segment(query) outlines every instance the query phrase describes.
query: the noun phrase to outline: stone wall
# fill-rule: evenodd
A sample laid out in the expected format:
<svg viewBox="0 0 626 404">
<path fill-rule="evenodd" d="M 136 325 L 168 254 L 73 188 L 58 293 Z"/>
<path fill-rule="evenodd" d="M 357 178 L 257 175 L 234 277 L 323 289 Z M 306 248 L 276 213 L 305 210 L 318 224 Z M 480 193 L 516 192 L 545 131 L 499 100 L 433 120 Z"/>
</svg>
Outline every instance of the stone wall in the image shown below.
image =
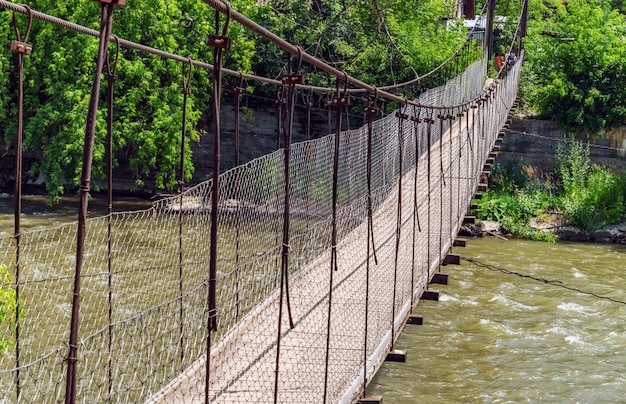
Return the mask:
<svg viewBox="0 0 626 404">
<path fill-rule="evenodd" d="M 257 103 L 249 108 L 247 114 L 241 114 L 240 121 L 240 161 L 243 163 L 272 152 L 276 150 L 277 138 L 278 116 L 277 108 L 272 101 L 265 104 Z M 193 142 L 191 146 L 195 170 L 192 183 L 197 183 L 212 177 L 213 167 L 213 144 L 214 140 L 213 131 L 214 124 L 211 120 L 207 125 L 209 129 L 207 135 L 201 137 L 199 142 Z M 220 168 L 222 172 L 234 166 L 235 157 L 234 152 L 234 105 L 230 103 L 222 103 L 221 122 L 221 157 Z M 307 108 L 296 108 L 294 112 L 293 143 L 307 140 Z M 317 138 L 328 134 L 327 111 L 312 110 L 312 121 L 311 138 Z"/>
<path fill-rule="evenodd" d="M 524 119 L 525 120 L 514 120 L 505 135 L 498 161 L 502 162 L 522 160 L 526 164 L 534 166 L 544 172 L 551 172 L 554 168 L 557 145 L 565 138 L 565 132 L 552 121 Z M 590 143 L 590 156 L 593 162 L 611 167 L 626 169 L 626 126 L 602 134 L 598 139 L 588 139 L 580 136 L 576 138 Z"/>
</svg>

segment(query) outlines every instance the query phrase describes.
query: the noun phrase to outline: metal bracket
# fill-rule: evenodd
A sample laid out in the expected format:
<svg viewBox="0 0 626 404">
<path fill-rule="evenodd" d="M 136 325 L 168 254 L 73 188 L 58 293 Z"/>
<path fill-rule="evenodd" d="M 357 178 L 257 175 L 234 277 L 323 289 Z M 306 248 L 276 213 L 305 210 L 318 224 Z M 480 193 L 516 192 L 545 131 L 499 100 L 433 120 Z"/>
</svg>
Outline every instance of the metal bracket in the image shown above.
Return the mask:
<svg viewBox="0 0 626 404">
<path fill-rule="evenodd" d="M 396 112 L 395 116 L 401 119 L 403 119 L 405 120 L 409 118 L 409 115 L 407 114 L 402 113 L 398 111 L 399 112 Z"/>
<path fill-rule="evenodd" d="M 304 84 L 304 76 L 301 74 L 288 74 L 282 79 L 282 83 L 287 85 Z"/>
<path fill-rule="evenodd" d="M 232 40 L 231 38 L 227 36 L 215 35 L 209 35 L 207 41 L 207 45 L 212 47 L 221 49 L 228 50 L 231 48 Z"/>
<path fill-rule="evenodd" d="M 364 108 L 363 112 L 369 115 L 376 115 L 379 113 L 379 109 L 375 107 L 364 107 Z"/>
<path fill-rule="evenodd" d="M 239 95 L 241 95 L 245 93 L 245 88 L 241 87 L 235 87 L 231 89 L 232 93 Z"/>
<path fill-rule="evenodd" d="M 13 40 L 11 42 L 10 49 L 13 51 L 29 55 L 32 53 L 32 46 L 24 42 Z"/>
<path fill-rule="evenodd" d="M 350 105 L 350 97 L 348 96 L 340 96 L 342 97 L 333 98 L 331 102 L 331 105 L 336 106 L 346 106 Z"/>
<path fill-rule="evenodd" d="M 115 82 L 118 78 L 118 76 L 117 75 L 105 73 L 104 75 L 107 82 Z"/>
</svg>

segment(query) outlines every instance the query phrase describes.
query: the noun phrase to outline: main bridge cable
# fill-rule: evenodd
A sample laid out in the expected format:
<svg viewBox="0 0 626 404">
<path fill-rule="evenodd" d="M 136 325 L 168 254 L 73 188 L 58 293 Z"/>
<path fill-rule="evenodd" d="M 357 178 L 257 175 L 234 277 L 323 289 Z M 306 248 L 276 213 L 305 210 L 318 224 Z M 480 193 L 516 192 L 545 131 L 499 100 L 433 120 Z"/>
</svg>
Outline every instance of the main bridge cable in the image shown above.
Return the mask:
<svg viewBox="0 0 626 404">
<path fill-rule="evenodd" d="M 293 55 L 297 55 L 297 47 L 288 43 L 268 30 L 255 23 L 233 9 L 230 17 L 247 28 L 276 44 Z M 119 38 L 119 44 L 123 47 L 137 50 L 184 63 L 191 63 L 195 66 L 214 71 L 214 66 L 210 64 L 191 59 L 127 40 Z M 87 35 L 100 38 L 99 32 L 71 22 L 39 12 L 31 10 L 33 18 L 54 24 Z M 274 85 L 281 85 L 281 81 L 245 73 L 221 67 L 222 74 L 238 77 L 243 76 L 245 79 Z M 303 61 L 307 62 L 336 77 L 343 78 L 343 72 L 304 52 L 303 53 Z M 365 91 L 370 93 L 374 93 L 375 86 L 370 85 L 348 75 L 348 83 L 359 88 L 353 89 L 348 89 L 347 93 L 356 93 Z M 476 101 L 480 96 L 459 104 L 444 106 L 423 104 L 409 99 L 409 105 L 421 107 L 429 107 L 435 109 L 445 109 L 468 105 Z M 26 6 L 16 4 L 6 0 L 0 0 L 0 7 L 24 14 L 28 13 Z M 378 87 L 378 93 L 381 98 L 401 103 L 406 99 L 386 91 L 387 87 Z M 227 6 L 219 0 L 202 0 L 225 14 Z M 305 85 L 296 85 L 297 88 L 306 88 L 318 92 L 327 93 L 334 90 L 324 87 Z M 412 84 L 410 83 L 398 83 L 398 86 Z"/>
<path fill-rule="evenodd" d="M 23 42 L 20 34 L 14 12 L 12 15 L 12 22 L 16 36 L 16 40 L 11 41 L 10 49 L 17 53 L 18 97 L 18 101 L 17 126 L 15 144 L 15 173 L 14 196 L 14 239 L 16 244 L 15 251 L 15 360 L 17 370 L 15 377 L 17 401 L 19 402 L 21 398 L 20 359 L 20 313 L 21 309 L 20 300 L 20 269 L 21 231 L 22 161 L 23 121 L 24 99 L 24 55 L 30 55 L 32 52 L 32 46 L 27 43 L 32 25 L 32 14 L 31 9 L 25 6 L 27 11 L 28 19 L 28 23 Z"/>
<path fill-rule="evenodd" d="M 236 11 L 231 9 L 231 18 L 239 23 L 246 28 L 281 48 L 294 56 L 298 55 L 298 47 L 290 43 Z M 302 57 L 304 61 L 334 76 L 339 79 L 346 80 L 347 84 L 357 87 L 361 90 L 345 90 L 346 94 L 349 93 L 366 91 L 373 94 L 376 87 L 348 75 L 343 71 L 333 67 L 306 52 L 302 52 Z M 403 104 L 428 107 L 440 110 L 446 110 L 450 108 L 463 106 L 472 103 L 481 96 L 458 104 L 444 106 L 438 105 L 427 105 L 401 97 L 383 90 L 378 87 L 378 94 L 385 99 Z M 207 4 L 222 13 L 226 13 L 229 7 L 219 0 L 202 0 Z M 330 89 L 317 87 L 316 90 L 326 92 L 330 91 Z M 310 88 L 307 84 L 303 88 Z M 0 4 L 6 0 L 0 0 Z M 494 81 L 491 86 L 495 85 Z"/>
<path fill-rule="evenodd" d="M 231 6 L 226 2 L 226 18 L 221 35 L 219 31 L 220 21 L 220 13 L 215 11 L 215 35 L 209 35 L 207 45 L 213 47 L 214 70 L 213 81 L 214 130 L 215 128 L 214 139 L 213 172 L 211 199 L 211 217 L 210 250 L 208 300 L 207 327 L 205 370 L 205 403 L 210 403 L 210 372 L 211 336 L 212 332 L 217 331 L 217 313 L 216 294 L 217 272 L 217 249 L 218 235 L 220 160 L 221 126 L 220 127 L 221 99 L 222 64 L 223 50 L 229 50 L 231 46 L 231 38 L 227 37 L 229 23 L 231 18 Z"/>
<path fill-rule="evenodd" d="M 518 276 L 519 277 L 529 279 L 565 289 L 594 297 L 600 299 L 607 300 L 619 304 L 626 305 L 626 301 L 613 298 L 609 296 L 601 295 L 594 292 L 590 292 L 566 285 L 560 280 L 553 280 L 522 273 L 488 264 L 483 263 L 475 259 L 461 256 L 460 259 L 479 267 L 488 269 L 492 271 L 501 272 L 505 274 Z"/>
</svg>

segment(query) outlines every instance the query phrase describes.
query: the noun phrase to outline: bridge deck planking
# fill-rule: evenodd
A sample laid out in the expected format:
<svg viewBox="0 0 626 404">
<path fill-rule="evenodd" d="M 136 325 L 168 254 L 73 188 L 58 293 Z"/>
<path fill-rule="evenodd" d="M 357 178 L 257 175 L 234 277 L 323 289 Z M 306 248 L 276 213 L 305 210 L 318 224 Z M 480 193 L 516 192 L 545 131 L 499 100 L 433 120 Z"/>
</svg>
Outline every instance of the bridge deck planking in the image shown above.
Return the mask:
<svg viewBox="0 0 626 404">
<path fill-rule="evenodd" d="M 289 329 L 285 307 L 283 311 L 278 403 L 323 402 L 330 267 L 330 251 L 327 251 L 290 280 L 290 294 L 295 328 Z M 217 343 L 211 351 L 210 392 L 212 402 L 227 403 L 273 403 L 274 399 L 279 294 L 277 289 Z M 363 329 L 365 325 L 365 295 L 354 291 L 365 289 L 365 250 L 367 229 L 365 221 L 338 244 L 338 270 L 333 273 L 333 280 L 328 395 L 330 402 L 353 402 L 362 388 L 363 370 Z M 390 327 L 392 310 L 393 278 L 398 195 L 396 184 L 383 204 L 374 214 L 374 231 L 379 262 L 386 264 L 377 266 L 371 261 L 370 284 L 368 352 L 368 380 L 372 377 L 381 365 L 391 345 Z M 421 263 L 415 274 L 415 284 L 411 286 L 411 253 L 413 217 L 413 182 L 415 168 L 403 176 L 403 198 L 401 240 L 399 257 L 406 257 L 398 266 L 395 330 L 399 331 L 409 313 L 412 295 L 419 296 L 434 274 L 440 259 L 450 247 L 452 240 L 447 237 L 439 257 L 431 257 L 430 269 L 426 268 L 426 239 L 423 228 L 417 243 L 416 262 Z M 157 403 L 191 403 L 204 401 L 205 363 L 203 357 L 149 401 Z M 439 246 L 439 203 L 432 203 L 430 220 L 431 248 Z M 418 200 L 425 201 L 427 196 L 426 158 L 421 156 L 418 168 Z M 442 137 L 443 144 L 452 144 L 453 150 L 458 148 L 458 125 L 464 123 L 457 121 Z M 471 181 L 459 179 L 457 191 L 470 196 Z M 423 202 L 417 207 L 420 217 L 428 217 L 427 205 Z M 448 153 L 442 153 L 443 166 L 451 166 Z M 436 143 L 431 149 L 431 158 L 440 154 Z M 431 169 L 437 171 L 441 161 L 431 162 Z M 439 186 L 430 192 L 439 198 Z M 448 227 L 447 232 L 456 234 L 456 229 Z M 443 199 L 450 198 L 449 189 Z M 469 199 L 462 203 L 467 208 Z"/>
</svg>

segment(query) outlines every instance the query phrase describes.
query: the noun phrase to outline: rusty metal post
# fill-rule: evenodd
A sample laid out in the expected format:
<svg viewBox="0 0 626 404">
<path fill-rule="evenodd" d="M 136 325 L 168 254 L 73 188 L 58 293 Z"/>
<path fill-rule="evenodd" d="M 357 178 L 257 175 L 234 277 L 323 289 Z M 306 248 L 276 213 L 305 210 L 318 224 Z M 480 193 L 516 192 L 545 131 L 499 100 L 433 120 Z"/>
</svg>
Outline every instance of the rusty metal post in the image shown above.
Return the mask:
<svg viewBox="0 0 626 404">
<path fill-rule="evenodd" d="M 74 287 L 72 303 L 72 310 L 68 357 L 67 362 L 67 372 L 65 404 L 76 403 L 76 367 L 78 351 L 78 346 L 81 282 L 81 277 L 84 253 L 87 212 L 90 187 L 90 182 L 98 105 L 102 70 L 111 32 L 113 8 L 115 4 L 124 6 L 124 0 L 119 0 L 115 3 L 101 1 L 101 9 L 100 38 L 94 80 L 88 110 L 82 161 L 82 168 L 80 188 L 80 206 L 78 214 L 77 244 L 76 255 L 76 267 L 74 277 Z"/>
<path fill-rule="evenodd" d="M 24 95 L 24 55 L 32 53 L 32 47 L 27 43 L 32 24 L 32 16 L 30 8 L 26 7 L 29 19 L 28 26 L 25 35 L 24 41 L 22 43 L 14 12 L 12 18 L 17 40 L 11 42 L 11 50 L 17 53 L 18 87 L 18 112 L 15 145 L 15 169 L 14 200 L 14 239 L 16 244 L 15 251 L 15 346 L 15 355 L 16 371 L 15 376 L 17 403 L 21 398 L 20 352 L 21 354 L 20 340 L 20 313 L 21 309 L 20 300 L 20 286 L 21 232 L 22 162 L 23 121 Z"/>
<path fill-rule="evenodd" d="M 205 357 L 205 403 L 210 403 L 210 367 L 211 333 L 217 330 L 217 307 L 216 303 L 217 265 L 217 248 L 218 236 L 220 160 L 221 128 L 220 124 L 222 67 L 223 51 L 230 49 L 232 41 L 227 35 L 231 10 L 230 5 L 226 2 L 227 10 L 226 20 L 224 24 L 222 34 L 219 36 L 220 15 L 218 11 L 215 12 L 215 26 L 216 34 L 209 36 L 207 44 L 213 48 L 214 67 L 213 84 L 213 94 L 212 98 L 215 118 L 214 127 L 214 144 L 211 201 L 210 257 L 207 301 L 208 305 L 207 320 L 207 335 Z"/>
<path fill-rule="evenodd" d="M 522 4 L 522 12 L 520 20 L 520 27 L 519 40 L 518 57 L 523 46 L 523 39 L 527 36 L 528 22 L 528 0 L 521 0 Z"/>
<path fill-rule="evenodd" d="M 495 9 L 495 0 L 488 0 L 488 4 L 486 22 L 485 31 L 484 48 L 487 54 L 487 65 L 488 67 L 492 59 L 493 47 L 493 25 Z"/>
</svg>

